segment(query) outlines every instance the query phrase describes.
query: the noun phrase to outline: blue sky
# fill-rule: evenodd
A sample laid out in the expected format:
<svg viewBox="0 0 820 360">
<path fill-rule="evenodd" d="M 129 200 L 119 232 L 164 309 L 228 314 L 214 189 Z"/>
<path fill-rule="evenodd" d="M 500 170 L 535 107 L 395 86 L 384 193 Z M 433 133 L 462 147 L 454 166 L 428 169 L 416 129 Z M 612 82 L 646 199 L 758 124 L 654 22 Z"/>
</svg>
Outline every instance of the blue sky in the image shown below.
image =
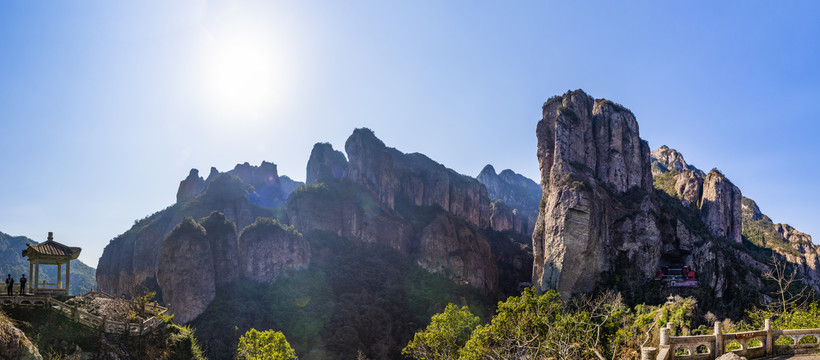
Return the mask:
<svg viewBox="0 0 820 360">
<path fill-rule="evenodd" d="M 718 167 L 776 222 L 786 222 L 811 235 L 819 235 L 820 191 L 816 187 L 820 169 L 814 164 L 820 153 L 816 105 L 820 95 L 820 6 L 815 2 L 617 2 L 353 1 L 218 2 L 198 1 L 0 2 L 0 231 L 43 241 L 50 230 L 58 241 L 83 247 L 82 260 L 94 266 L 109 240 L 128 229 L 136 220 L 173 204 L 178 184 L 191 168 L 229 170 L 237 163 L 269 161 L 278 164 L 280 173 L 304 181 L 307 158 L 314 142 L 330 142 L 338 150 L 355 127 L 369 127 L 387 144 L 406 152 L 421 152 L 459 172 L 474 176 L 488 163 L 537 179 L 535 128 L 542 103 L 550 96 L 581 88 L 594 97 L 611 99 L 631 109 L 639 120 L 641 135 L 653 149 L 666 144 L 681 151 L 689 162 L 705 170 Z"/>
</svg>

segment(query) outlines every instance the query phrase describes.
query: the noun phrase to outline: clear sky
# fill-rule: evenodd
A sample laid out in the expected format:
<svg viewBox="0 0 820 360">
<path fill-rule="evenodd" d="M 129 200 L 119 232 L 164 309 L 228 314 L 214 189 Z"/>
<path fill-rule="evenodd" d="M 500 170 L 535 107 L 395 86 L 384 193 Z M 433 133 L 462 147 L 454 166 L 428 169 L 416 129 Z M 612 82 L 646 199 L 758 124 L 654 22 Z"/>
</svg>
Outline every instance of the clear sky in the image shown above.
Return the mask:
<svg viewBox="0 0 820 360">
<path fill-rule="evenodd" d="M 329 141 L 338 150 L 355 127 L 370 127 L 386 144 L 405 152 L 421 152 L 459 172 L 474 176 L 488 163 L 538 179 L 535 130 L 542 103 L 550 96 L 581 88 L 594 97 L 611 99 L 634 111 L 642 134 L 653 149 L 666 144 L 681 151 L 689 162 L 706 171 L 717 166 L 776 222 L 786 222 L 811 235 L 820 236 L 818 109 L 820 94 L 820 3 L 813 1 L 674 2 L 670 1 L 604 2 L 562 1 L 314 1 L 208 2 L 210 1 L 0 1 L 0 231 L 44 241 L 48 231 L 55 231 L 55 240 L 84 248 L 80 259 L 94 267 L 105 245 L 139 219 L 174 203 L 177 186 L 191 168 L 229 170 L 237 163 L 269 161 L 278 164 L 280 173 L 302 181 L 312 144 Z"/>
</svg>

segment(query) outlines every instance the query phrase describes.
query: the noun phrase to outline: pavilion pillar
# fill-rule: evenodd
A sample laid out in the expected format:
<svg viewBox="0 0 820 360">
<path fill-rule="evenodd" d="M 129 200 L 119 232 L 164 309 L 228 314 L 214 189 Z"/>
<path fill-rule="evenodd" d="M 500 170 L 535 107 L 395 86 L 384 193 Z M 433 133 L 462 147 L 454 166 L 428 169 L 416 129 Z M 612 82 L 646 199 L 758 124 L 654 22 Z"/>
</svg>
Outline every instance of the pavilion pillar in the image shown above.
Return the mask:
<svg viewBox="0 0 820 360">
<path fill-rule="evenodd" d="M 65 285 L 66 295 L 70 295 L 69 292 L 70 270 L 70 259 L 66 264 L 66 277 Z"/>
<path fill-rule="evenodd" d="M 35 259 L 34 268 L 34 279 L 33 277 L 34 283 L 34 289 L 33 293 L 36 294 L 38 289 L 39 275 L 39 261 L 38 263 Z"/>
<path fill-rule="evenodd" d="M 27 292 L 31 293 L 32 284 L 32 280 L 34 279 L 32 275 L 33 271 L 33 262 L 29 260 L 30 264 L 29 271 L 29 275 L 27 284 L 29 291 Z"/>
<path fill-rule="evenodd" d="M 62 264 L 59 263 L 57 264 L 58 268 L 57 281 L 57 285 L 58 289 L 62 289 L 63 282 L 62 279 Z"/>
</svg>

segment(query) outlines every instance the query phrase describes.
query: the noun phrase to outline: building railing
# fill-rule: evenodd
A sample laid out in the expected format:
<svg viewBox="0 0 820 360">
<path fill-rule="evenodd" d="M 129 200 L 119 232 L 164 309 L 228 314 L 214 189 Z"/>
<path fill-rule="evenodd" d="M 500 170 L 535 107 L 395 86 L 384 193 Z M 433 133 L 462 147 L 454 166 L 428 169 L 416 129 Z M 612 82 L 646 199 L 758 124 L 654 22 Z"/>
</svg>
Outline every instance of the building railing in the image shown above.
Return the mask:
<svg viewBox="0 0 820 360">
<path fill-rule="evenodd" d="M 668 323 L 666 327 L 660 329 L 660 343 L 658 348 L 650 347 L 641 349 L 641 360 L 712 360 L 725 353 L 730 352 L 751 359 L 777 355 L 811 354 L 820 352 L 820 329 L 772 330 L 770 319 L 765 319 L 763 330 L 724 334 L 721 330 L 721 324 L 717 321 L 714 326 L 714 334 L 710 335 L 688 336 L 670 336 L 673 327 L 673 323 Z M 780 338 L 788 338 L 791 344 L 776 344 Z M 807 337 L 814 337 L 813 341 L 808 341 L 801 343 L 803 339 L 812 340 Z"/>
</svg>

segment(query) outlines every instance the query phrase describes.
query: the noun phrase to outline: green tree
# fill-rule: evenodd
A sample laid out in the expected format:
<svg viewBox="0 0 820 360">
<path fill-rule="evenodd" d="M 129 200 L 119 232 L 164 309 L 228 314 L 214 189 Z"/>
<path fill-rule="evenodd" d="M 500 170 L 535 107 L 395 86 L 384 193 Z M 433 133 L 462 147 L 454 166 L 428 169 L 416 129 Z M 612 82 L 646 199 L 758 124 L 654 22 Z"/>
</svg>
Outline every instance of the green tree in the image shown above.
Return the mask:
<svg viewBox="0 0 820 360">
<path fill-rule="evenodd" d="M 613 331 L 626 309 L 619 295 L 614 293 L 606 293 L 596 297 L 580 297 L 567 306 L 563 303 L 558 292 L 550 290 L 541 295 L 536 294 L 535 288 L 528 288 L 518 297 L 511 297 L 499 304 L 496 315 L 489 324 L 477 327 L 465 345 L 459 352 L 461 360 L 493 359 L 518 359 L 522 358 L 537 359 L 591 359 L 600 357 L 606 339 Z"/>
<path fill-rule="evenodd" d="M 423 331 L 416 333 L 413 340 L 401 351 L 403 355 L 422 360 L 444 359 L 449 360 L 457 359 L 459 349 L 466 343 L 474 329 L 478 326 L 480 321 L 478 317 L 470 312 L 467 306 L 459 308 L 450 302 L 442 313 L 433 315 L 430 325 Z"/>
<path fill-rule="evenodd" d="M 237 356 L 239 359 L 252 360 L 298 360 L 294 350 L 287 341 L 285 337 L 281 332 L 270 330 L 260 332 L 255 329 L 251 328 L 240 338 L 237 350 Z"/>
</svg>

